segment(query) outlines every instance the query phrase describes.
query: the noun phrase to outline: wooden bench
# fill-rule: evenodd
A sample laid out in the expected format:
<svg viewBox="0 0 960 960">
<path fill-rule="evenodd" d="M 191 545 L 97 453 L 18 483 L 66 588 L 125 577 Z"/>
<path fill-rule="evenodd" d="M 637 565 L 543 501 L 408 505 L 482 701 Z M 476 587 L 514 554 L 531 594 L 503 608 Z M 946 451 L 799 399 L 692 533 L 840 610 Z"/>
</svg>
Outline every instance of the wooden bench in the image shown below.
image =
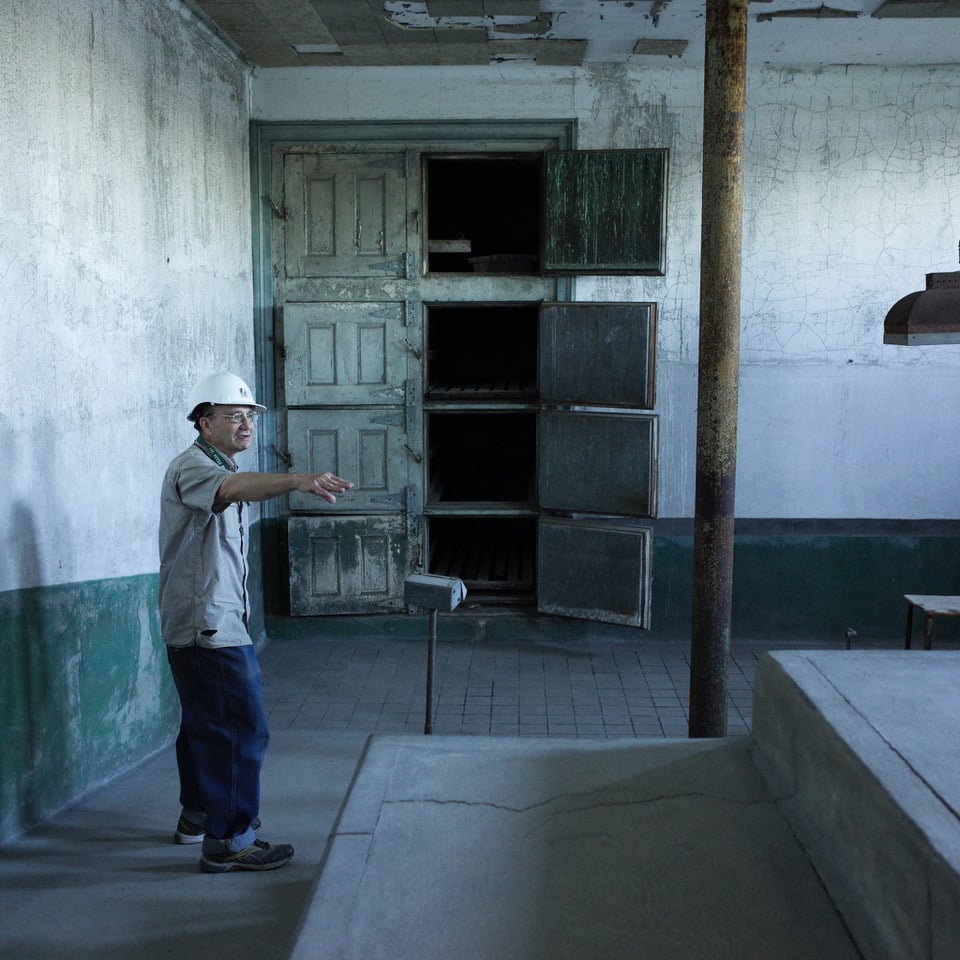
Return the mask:
<svg viewBox="0 0 960 960">
<path fill-rule="evenodd" d="M 924 614 L 924 649 L 929 651 L 932 647 L 932 640 L 934 617 L 939 616 L 960 616 L 960 596 L 934 595 L 904 595 L 907 605 L 905 649 L 911 649 L 914 613 L 915 609 L 919 608 Z"/>
</svg>

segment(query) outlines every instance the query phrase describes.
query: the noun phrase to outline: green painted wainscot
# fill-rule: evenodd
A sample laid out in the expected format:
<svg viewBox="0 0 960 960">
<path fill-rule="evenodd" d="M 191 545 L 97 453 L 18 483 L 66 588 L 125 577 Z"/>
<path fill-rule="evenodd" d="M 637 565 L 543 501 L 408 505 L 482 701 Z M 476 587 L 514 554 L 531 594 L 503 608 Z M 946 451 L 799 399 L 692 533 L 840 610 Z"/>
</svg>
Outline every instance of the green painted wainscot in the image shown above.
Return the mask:
<svg viewBox="0 0 960 960">
<path fill-rule="evenodd" d="M 159 635 L 155 575 L 0 592 L 0 645 L 4 667 L 0 677 L 0 717 L 4 734 L 0 741 L 0 839 L 8 839 L 36 824 L 125 769 L 135 765 L 169 741 L 179 715 Z"/>
<path fill-rule="evenodd" d="M 745 520 L 736 522 L 731 640 L 845 645 L 847 628 L 857 631 L 855 647 L 902 642 L 906 612 L 903 594 L 960 594 L 960 521 Z M 442 617 L 442 641 L 538 642 L 635 641 L 638 637 L 687 644 L 689 639 L 692 596 L 693 524 L 688 520 L 654 521 L 651 627 L 647 630 L 516 612 L 479 612 L 468 604 Z M 346 639 L 426 637 L 423 614 L 361 617 L 292 618 L 282 615 L 282 592 L 286 585 L 268 579 L 267 591 L 274 598 L 266 627 L 270 637 L 310 636 Z M 949 647 L 960 642 L 960 622 L 942 619 L 936 625 L 935 646 Z"/>
</svg>

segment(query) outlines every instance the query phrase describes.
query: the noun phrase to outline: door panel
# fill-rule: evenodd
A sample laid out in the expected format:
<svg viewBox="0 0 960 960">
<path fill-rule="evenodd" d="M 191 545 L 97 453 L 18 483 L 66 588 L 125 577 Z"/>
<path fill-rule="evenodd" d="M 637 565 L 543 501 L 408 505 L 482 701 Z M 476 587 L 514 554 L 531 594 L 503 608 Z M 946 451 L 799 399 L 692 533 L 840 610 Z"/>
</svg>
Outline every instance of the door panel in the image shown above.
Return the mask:
<svg viewBox="0 0 960 960">
<path fill-rule="evenodd" d="M 292 615 L 309 615 L 339 613 L 369 613 L 403 609 L 402 588 L 408 565 L 409 542 L 403 516 L 377 517 L 291 517 L 288 521 L 288 546 L 290 557 L 290 601 Z"/>
<path fill-rule="evenodd" d="M 540 418 L 539 453 L 539 500 L 541 508 L 558 511 L 609 514 L 633 517 L 654 517 L 656 513 L 657 439 L 657 418 L 650 415 L 571 411 L 544 411 Z"/>
<path fill-rule="evenodd" d="M 538 611 L 577 618 L 648 628 L 649 622 L 652 530 L 648 527 L 633 526 L 626 523 L 541 518 L 539 525 L 538 562 Z"/>
<path fill-rule="evenodd" d="M 407 342 L 404 327 L 404 305 L 400 303 L 368 303 L 334 302 L 330 303 L 289 303 L 284 310 L 285 394 L 288 406 L 332 404 L 338 405 L 403 403 L 408 358 L 411 349 Z"/>
<path fill-rule="evenodd" d="M 651 303 L 592 303 L 544 303 L 541 315 L 539 373 L 540 399 L 546 403 L 613 406 L 646 409 L 653 408 L 655 387 L 656 305 Z"/>
<path fill-rule="evenodd" d="M 406 275 L 406 246 L 405 231 L 406 209 L 406 162 L 403 154 L 340 154 L 288 152 L 283 154 L 284 171 L 285 269 L 287 278 L 310 277 L 356 277 L 363 276 L 402 277 Z"/>
<path fill-rule="evenodd" d="M 663 149 L 548 152 L 545 156 L 545 213 L 543 267 L 545 273 L 600 274 L 664 274 L 666 217 L 667 151 Z"/>
<path fill-rule="evenodd" d="M 307 512 L 396 512 L 405 507 L 405 489 L 408 482 L 408 463 L 413 455 L 407 446 L 406 417 L 403 408 L 288 410 L 288 444 L 292 469 L 301 473 L 332 472 L 355 483 L 355 488 L 340 495 L 334 505 L 308 494 L 292 493 L 289 497 L 290 510 Z"/>
</svg>

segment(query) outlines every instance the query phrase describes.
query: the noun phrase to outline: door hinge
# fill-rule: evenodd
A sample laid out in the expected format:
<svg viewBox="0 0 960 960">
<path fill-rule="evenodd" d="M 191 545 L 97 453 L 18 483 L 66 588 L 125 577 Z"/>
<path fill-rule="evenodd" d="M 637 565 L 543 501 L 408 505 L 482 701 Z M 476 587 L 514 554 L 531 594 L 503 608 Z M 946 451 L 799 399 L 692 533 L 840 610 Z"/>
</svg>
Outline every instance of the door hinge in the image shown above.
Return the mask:
<svg viewBox="0 0 960 960">
<path fill-rule="evenodd" d="M 287 356 L 285 348 L 282 344 L 278 343 L 276 339 L 272 335 L 267 338 L 273 345 L 276 356 L 278 359 L 285 362 L 287 360 Z"/>
<path fill-rule="evenodd" d="M 395 508 L 403 506 L 403 492 L 399 492 L 379 497 L 371 497 L 368 503 L 379 506 L 386 506 Z"/>
<path fill-rule="evenodd" d="M 410 556 L 411 569 L 422 569 L 424 562 L 424 549 L 422 543 L 422 515 L 420 511 L 419 500 L 416 487 L 409 484 L 406 488 L 406 514 L 407 540 L 411 547 Z"/>
<path fill-rule="evenodd" d="M 289 212 L 286 207 L 280 208 L 272 198 L 266 197 L 267 202 L 268 202 L 274 217 L 281 220 L 286 221 L 289 219 Z"/>
<path fill-rule="evenodd" d="M 403 315 L 403 325 L 407 327 L 412 326 L 419 315 L 417 312 L 420 306 L 418 301 L 408 300 L 404 302 Z"/>
<path fill-rule="evenodd" d="M 276 446 L 271 444 L 269 448 L 281 462 L 285 465 L 288 470 L 293 466 L 293 454 L 282 452 Z"/>
<path fill-rule="evenodd" d="M 370 264 L 368 265 L 368 269 L 388 273 L 399 274 L 403 268 L 404 264 L 403 258 L 397 258 L 397 259 Z"/>
<path fill-rule="evenodd" d="M 416 436 L 419 432 L 418 426 L 420 413 L 418 408 L 414 382 L 411 379 L 404 382 L 404 424 L 405 432 L 408 437 Z"/>
</svg>

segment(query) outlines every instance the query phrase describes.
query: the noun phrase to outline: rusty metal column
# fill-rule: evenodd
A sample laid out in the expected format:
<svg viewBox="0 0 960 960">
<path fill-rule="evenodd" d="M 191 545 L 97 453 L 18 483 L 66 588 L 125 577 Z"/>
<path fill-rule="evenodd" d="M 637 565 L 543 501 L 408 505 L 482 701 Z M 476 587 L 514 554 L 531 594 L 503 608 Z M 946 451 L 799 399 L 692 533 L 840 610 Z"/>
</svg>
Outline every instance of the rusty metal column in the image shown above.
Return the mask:
<svg viewBox="0 0 960 960">
<path fill-rule="evenodd" d="M 739 359 L 740 292 L 743 196 L 742 175 L 746 78 L 747 0 L 706 0 L 699 359 L 696 487 L 692 609 L 689 737 L 718 737 L 726 735 L 728 668 L 732 598 Z"/>
</svg>

